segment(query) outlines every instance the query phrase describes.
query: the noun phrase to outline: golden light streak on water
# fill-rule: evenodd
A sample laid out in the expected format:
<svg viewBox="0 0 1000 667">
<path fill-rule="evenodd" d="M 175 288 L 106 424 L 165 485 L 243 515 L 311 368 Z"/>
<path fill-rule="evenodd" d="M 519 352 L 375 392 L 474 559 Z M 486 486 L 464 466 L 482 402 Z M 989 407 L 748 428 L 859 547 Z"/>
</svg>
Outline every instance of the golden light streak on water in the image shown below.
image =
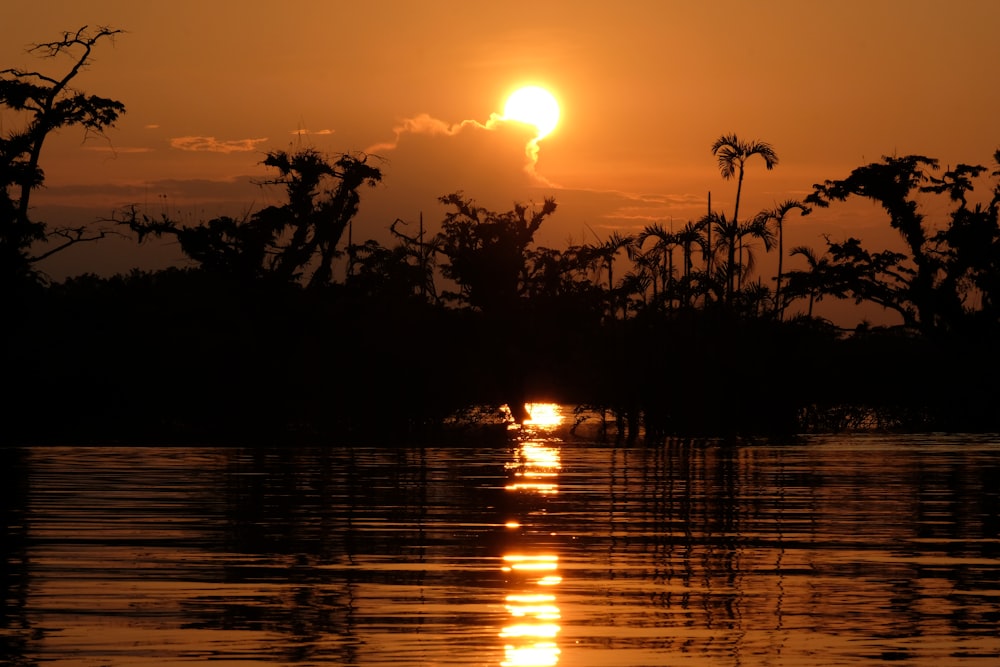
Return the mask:
<svg viewBox="0 0 1000 667">
<path fill-rule="evenodd" d="M 552 602 L 555 600 L 555 596 L 550 594 L 512 594 L 507 596 L 506 600 L 510 603 L 531 604 L 536 604 L 546 602 Z"/>
<path fill-rule="evenodd" d="M 505 627 L 499 635 L 503 638 L 519 638 L 523 637 L 544 638 L 553 638 L 558 634 L 561 629 L 557 624 L 550 623 L 544 624 L 518 624 Z"/>
<path fill-rule="evenodd" d="M 499 636 L 505 640 L 503 667 L 551 667 L 559 662 L 560 650 L 555 640 L 562 628 L 556 622 L 562 617 L 554 592 L 540 592 L 535 587 L 509 593 L 505 598 L 505 608 L 510 616 L 512 622 L 503 628 Z M 549 553 L 539 554 L 509 553 L 503 556 L 504 565 L 502 570 L 513 575 L 528 576 L 526 583 L 536 586 L 550 586 L 561 581 L 561 577 L 552 573 L 558 568 L 559 555 Z M 542 574 L 536 580 L 533 575 Z"/>
<path fill-rule="evenodd" d="M 521 490 L 532 491 L 545 495 L 558 493 L 558 485 L 554 484 L 530 483 L 513 483 L 515 484 L 510 484 L 505 487 L 506 490 L 515 491 Z"/>
<path fill-rule="evenodd" d="M 510 564 L 503 567 L 503 571 L 533 572 L 552 571 L 556 570 L 558 566 L 558 556 L 552 555 L 531 555 L 509 554 L 503 556 L 504 562 Z"/>
<path fill-rule="evenodd" d="M 514 554 L 508 554 L 503 557 L 504 560 L 514 562 L 534 561 L 545 562 L 558 562 L 558 556 L 549 554 L 536 555 Z"/>
<path fill-rule="evenodd" d="M 520 444 L 516 452 L 515 460 L 504 465 L 509 471 L 513 471 L 514 480 L 506 485 L 506 489 L 512 491 L 522 490 L 535 492 L 544 495 L 558 494 L 557 480 L 561 469 L 561 454 L 558 446 L 540 441 L 525 441 Z"/>
<path fill-rule="evenodd" d="M 561 651 L 555 640 L 561 629 L 557 622 L 562 616 L 552 589 L 563 580 L 558 574 L 559 558 L 557 554 L 513 552 L 504 555 L 502 569 L 515 583 L 530 587 L 510 592 L 506 597 L 504 606 L 510 617 L 510 624 L 503 628 L 499 636 L 505 640 L 502 667 L 551 667 L 558 663 Z M 525 405 L 529 417 L 524 421 L 519 442 L 513 452 L 512 460 L 504 465 L 510 477 L 505 487 L 507 491 L 533 493 L 543 497 L 555 496 L 559 492 L 558 480 L 562 469 L 560 441 L 553 432 L 563 421 L 562 408 L 557 404 L 539 403 Z M 512 520 L 506 525 L 521 528 L 521 522 Z"/>
<path fill-rule="evenodd" d="M 551 604 L 547 605 L 543 604 L 533 605 L 511 605 L 509 604 L 505 606 L 513 617 L 519 617 L 530 616 L 542 620 L 558 620 L 561 616 L 559 608 Z"/>
<path fill-rule="evenodd" d="M 558 448 L 542 442 L 527 441 L 521 444 L 521 456 L 534 467 L 538 469 L 536 472 L 537 476 L 556 476 L 561 466 L 561 455 Z"/>
<path fill-rule="evenodd" d="M 543 620 L 558 620 L 561 616 L 559 608 L 555 604 L 555 596 L 550 594 L 512 594 L 507 596 L 505 607 L 513 617 L 531 616 Z"/>
<path fill-rule="evenodd" d="M 500 663 L 502 667 L 551 667 L 558 663 L 560 651 L 557 645 L 552 642 L 538 642 L 531 645 L 517 647 L 512 645 L 505 645 L 505 660 Z"/>
</svg>

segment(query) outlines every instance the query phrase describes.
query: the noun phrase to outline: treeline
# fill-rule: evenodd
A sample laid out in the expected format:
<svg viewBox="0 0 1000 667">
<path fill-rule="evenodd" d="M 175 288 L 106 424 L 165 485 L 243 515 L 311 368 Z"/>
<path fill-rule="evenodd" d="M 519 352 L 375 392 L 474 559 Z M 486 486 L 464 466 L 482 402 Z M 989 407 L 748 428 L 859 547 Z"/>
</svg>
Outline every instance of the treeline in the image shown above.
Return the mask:
<svg viewBox="0 0 1000 667">
<path fill-rule="evenodd" d="M 245 285 L 194 268 L 107 278 L 81 277 L 47 287 L 21 306 L 10 324 L 5 364 L 13 391 L 5 401 L 4 433 L 18 442 L 331 442 L 356 438 L 392 440 L 437 436 L 448 419 L 468 407 L 547 399 L 605 409 L 623 421 L 617 433 L 634 435 L 639 425 L 654 435 L 775 434 L 872 426 L 929 430 L 996 430 L 997 418 L 991 386 L 999 366 L 993 341 L 967 340 L 957 345 L 895 330 L 874 330 L 845 337 L 820 320 L 738 317 L 723 307 L 679 311 L 669 315 L 649 310 L 626 319 L 612 319 L 587 298 L 525 298 L 505 317 L 429 302 L 416 297 L 379 297 L 342 283 L 311 291 L 293 286 Z"/>
<path fill-rule="evenodd" d="M 44 180 L 38 159 L 43 141 L 55 129 L 76 126 L 102 132 L 124 112 L 122 103 L 73 91 L 68 84 L 97 42 L 118 32 L 103 28 L 94 34 L 81 30 L 39 47 L 45 54 L 76 53 L 76 65 L 62 80 L 10 69 L 0 73 L 0 103 L 31 118 L 26 127 L 0 137 L 0 279 L 5 284 L 5 368 L 12 397 L 5 400 L 4 439 L 19 442 L 254 442 L 438 436 L 442 425 L 467 408 L 548 399 L 606 409 L 618 419 L 618 433 L 713 435 L 775 433 L 866 427 L 932 430 L 998 430 L 990 386 L 1000 370 L 1000 224 L 1000 172 L 967 164 L 943 170 L 927 156 L 890 157 L 815 187 L 811 196 L 741 218 L 740 204 L 747 167 L 779 164 L 772 145 L 724 134 L 711 147 L 723 177 L 737 182 L 732 214 L 713 211 L 674 230 L 655 224 L 598 242 L 559 249 L 537 247 L 533 237 L 557 208 L 554 200 L 500 212 L 484 209 L 460 192 L 441 197 L 449 212 L 431 232 L 419 221 L 393 223 L 391 243 L 354 242 L 349 232 L 366 188 L 382 180 L 383 172 L 363 155 L 325 156 L 313 150 L 271 152 L 263 162 L 286 201 L 239 218 L 221 217 L 189 226 L 129 208 L 106 223 L 136 236 L 175 238 L 190 266 L 111 277 L 85 275 L 50 285 L 36 267 L 48 255 L 100 237 L 107 229 L 90 226 L 58 230 L 30 217 L 29 199 Z M 881 206 L 907 251 L 870 251 L 857 239 L 827 243 L 826 249 L 784 248 L 783 227 L 788 218 L 853 197 L 867 198 Z M 901 327 L 860 327 L 848 335 L 812 313 L 812 304 L 823 297 L 873 302 L 900 314 Z M 942 219 L 926 220 L 917 199 L 942 198 L 949 204 Z M 778 252 L 777 275 L 765 278 L 755 269 L 759 252 Z M 969 202 L 972 191 L 992 175 L 991 191 L 984 202 Z M 803 256 L 807 268 L 784 271 L 787 256 Z"/>
</svg>

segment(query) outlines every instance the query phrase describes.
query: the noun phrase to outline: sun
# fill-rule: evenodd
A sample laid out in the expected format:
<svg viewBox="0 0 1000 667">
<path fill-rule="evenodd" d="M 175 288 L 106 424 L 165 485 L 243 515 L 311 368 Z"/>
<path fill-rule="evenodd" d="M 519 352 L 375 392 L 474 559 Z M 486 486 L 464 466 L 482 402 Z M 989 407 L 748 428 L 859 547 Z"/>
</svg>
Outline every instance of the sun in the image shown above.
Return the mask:
<svg viewBox="0 0 1000 667">
<path fill-rule="evenodd" d="M 505 104 L 503 119 L 515 121 L 533 125 L 537 130 L 536 140 L 543 138 L 552 132 L 557 126 L 560 116 L 559 104 L 553 95 L 545 89 L 537 86 L 527 86 L 514 91 L 508 98 Z"/>
</svg>

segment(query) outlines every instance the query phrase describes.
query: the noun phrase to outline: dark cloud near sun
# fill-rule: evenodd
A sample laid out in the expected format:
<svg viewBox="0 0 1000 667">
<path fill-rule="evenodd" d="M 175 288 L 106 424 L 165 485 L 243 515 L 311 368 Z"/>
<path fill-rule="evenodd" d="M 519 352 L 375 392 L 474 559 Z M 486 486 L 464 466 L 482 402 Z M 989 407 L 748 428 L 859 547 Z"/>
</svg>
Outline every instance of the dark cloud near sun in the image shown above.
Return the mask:
<svg viewBox="0 0 1000 667">
<path fill-rule="evenodd" d="M 383 170 L 383 181 L 373 192 L 363 193 L 359 221 L 377 237 L 396 219 L 414 220 L 422 213 L 427 220 L 439 221 L 444 215 L 440 197 L 457 192 L 492 210 L 507 210 L 516 202 L 542 201 L 546 195 L 539 190 L 540 182 L 532 173 L 534 162 L 525 150 L 532 137 L 531 130 L 522 124 L 501 122 L 494 117 L 484 123 L 473 120 L 451 123 L 422 114 L 404 120 L 395 127 L 391 139 L 371 144 L 364 150 Z"/>
<path fill-rule="evenodd" d="M 459 153 L 459 159 L 466 163 L 482 159 L 468 154 L 465 148 L 481 146 L 490 157 L 506 159 L 515 156 L 521 170 L 529 176 L 535 185 L 551 185 L 535 171 L 538 159 L 539 145 L 534 136 L 534 128 L 522 122 L 506 120 L 494 113 L 485 122 L 466 120 L 456 123 L 450 123 L 427 114 L 421 114 L 414 117 L 405 119 L 393 129 L 393 139 L 377 143 L 367 148 L 365 152 L 376 154 L 384 154 L 398 150 L 401 144 L 409 143 L 418 137 L 439 139 L 441 149 L 447 153 Z M 519 144 L 521 152 L 513 151 Z"/>
<path fill-rule="evenodd" d="M 704 207 L 704 196 L 631 193 L 618 190 L 576 189 L 551 183 L 537 168 L 546 142 L 534 140 L 534 129 L 520 122 L 506 121 L 495 115 L 485 122 L 470 120 L 453 123 L 422 114 L 397 123 L 391 139 L 370 145 L 364 152 L 381 159 L 384 179 L 374 192 L 364 192 L 356 230 L 380 238 L 394 219 L 414 221 L 421 215 L 431 230 L 441 221 L 445 211 L 438 198 L 458 191 L 478 205 L 497 211 L 509 210 L 515 203 L 540 204 L 549 196 L 556 200 L 558 208 L 535 239 L 544 245 L 559 246 L 570 240 L 577 242 L 594 241 L 594 234 L 605 235 L 614 229 L 639 229 L 653 222 L 674 219 L 683 224 L 682 216 L 687 212 Z"/>
</svg>

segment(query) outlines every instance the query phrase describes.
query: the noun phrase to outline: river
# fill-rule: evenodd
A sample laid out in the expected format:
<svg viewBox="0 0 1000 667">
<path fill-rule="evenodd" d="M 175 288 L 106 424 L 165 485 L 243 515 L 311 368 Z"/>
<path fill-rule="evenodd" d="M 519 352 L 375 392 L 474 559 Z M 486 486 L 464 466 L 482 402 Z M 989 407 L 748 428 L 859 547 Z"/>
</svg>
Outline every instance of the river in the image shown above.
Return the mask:
<svg viewBox="0 0 1000 667">
<path fill-rule="evenodd" d="M 786 442 L 669 441 L 659 446 L 625 445 L 569 434 L 569 412 L 551 405 L 551 414 L 513 434 L 507 447 L 469 439 L 458 444 L 400 448 L 35 447 L 0 449 L 4 563 L 1 570 L 0 663 L 18 666 L 335 665 L 412 667 L 428 665 L 543 666 L 759 665 L 830 666 L 889 663 L 932 667 L 1000 664 L 1000 436 L 962 435 L 838 435 L 805 437 Z"/>
</svg>

